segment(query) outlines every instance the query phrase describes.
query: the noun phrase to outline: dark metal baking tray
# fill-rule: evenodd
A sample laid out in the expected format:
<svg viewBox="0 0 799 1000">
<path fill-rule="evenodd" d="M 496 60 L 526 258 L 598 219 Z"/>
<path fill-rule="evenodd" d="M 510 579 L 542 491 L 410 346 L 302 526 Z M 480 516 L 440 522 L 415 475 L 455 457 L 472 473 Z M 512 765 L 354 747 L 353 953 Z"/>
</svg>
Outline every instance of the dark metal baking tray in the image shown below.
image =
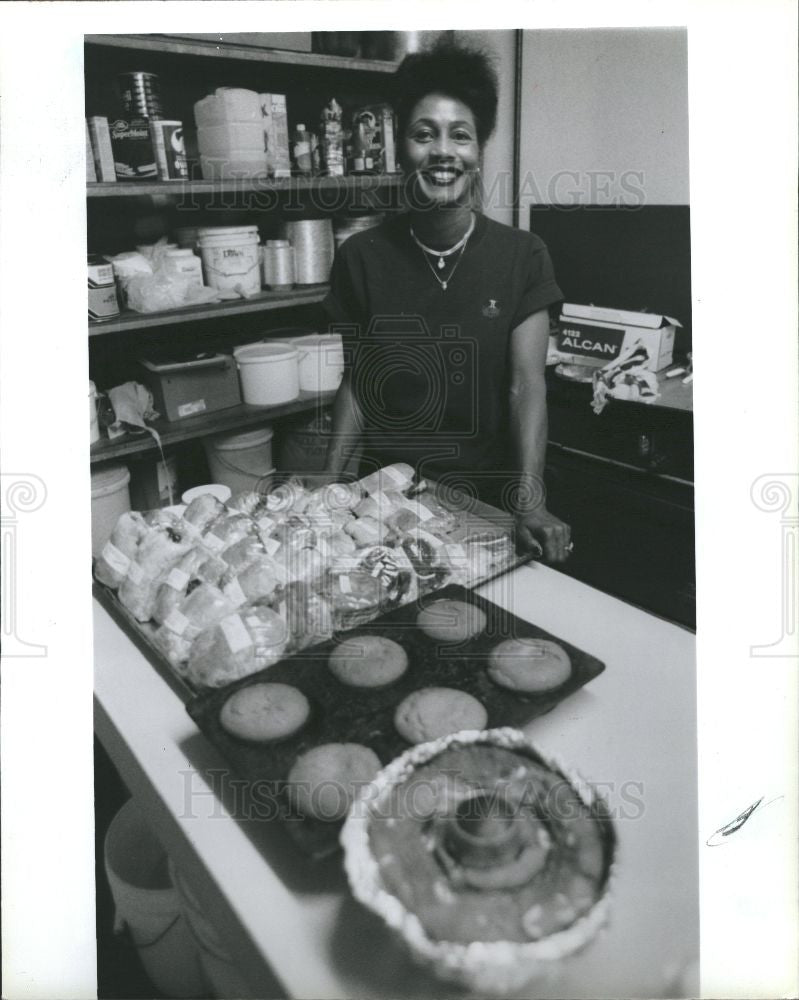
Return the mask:
<svg viewBox="0 0 799 1000">
<path fill-rule="evenodd" d="M 487 727 L 521 726 L 552 708 L 601 673 L 605 665 L 589 654 L 458 585 L 449 585 L 412 603 L 396 609 L 359 628 L 346 632 L 347 637 L 360 634 L 381 635 L 398 642 L 408 653 L 409 668 L 398 681 L 379 689 L 357 688 L 340 683 L 327 668 L 327 657 L 336 644 L 336 638 L 304 650 L 227 687 L 202 693 L 188 702 L 187 710 L 203 733 L 221 752 L 248 792 L 257 816 L 281 815 L 292 838 L 304 853 L 319 858 L 337 849 L 339 824 L 290 815 L 283 785 L 295 758 L 313 746 L 331 742 L 355 742 L 371 747 L 384 765 L 410 746 L 394 729 L 393 717 L 397 704 L 414 689 L 431 686 L 453 687 L 470 693 L 483 703 L 488 713 Z M 219 723 L 219 712 L 232 692 L 263 680 L 294 684 L 306 697 L 312 707 L 308 722 L 297 734 L 279 743 L 255 744 L 229 735 Z M 493 684 L 486 672 L 487 658 L 494 645 L 511 636 L 554 639 L 569 653 L 573 673 L 564 684 L 545 693 L 524 696 Z M 421 608 L 446 597 L 467 602 L 485 611 L 487 626 L 479 636 L 459 644 L 444 644 L 428 638 L 414 623 Z"/>
</svg>

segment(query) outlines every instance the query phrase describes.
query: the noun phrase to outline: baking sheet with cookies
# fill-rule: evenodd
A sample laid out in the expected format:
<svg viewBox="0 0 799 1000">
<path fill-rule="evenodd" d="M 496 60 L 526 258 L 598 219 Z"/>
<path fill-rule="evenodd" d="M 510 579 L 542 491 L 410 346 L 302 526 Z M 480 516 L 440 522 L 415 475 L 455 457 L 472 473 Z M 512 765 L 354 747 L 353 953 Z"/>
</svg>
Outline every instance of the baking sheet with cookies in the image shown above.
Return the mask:
<svg viewBox="0 0 799 1000">
<path fill-rule="evenodd" d="M 605 670 L 602 661 L 458 585 L 449 585 L 408 605 L 396 609 L 363 626 L 287 658 L 234 684 L 198 695 L 187 703 L 187 710 L 204 734 L 220 751 L 262 806 L 268 797 L 275 808 L 264 815 L 282 815 L 288 832 L 303 852 L 319 858 L 337 850 L 339 824 L 292 813 L 286 793 L 285 780 L 298 757 L 314 747 L 329 743 L 356 743 L 369 747 L 384 765 L 411 745 L 395 728 L 395 712 L 402 701 L 417 690 L 432 687 L 452 688 L 472 696 L 485 708 L 485 728 L 520 726 L 547 712 Z M 229 734 L 220 722 L 220 712 L 233 692 L 266 681 L 292 685 L 304 695 L 311 707 L 307 720 L 296 733 L 279 742 L 252 742 Z M 510 638 L 551 640 L 566 653 L 572 667 L 566 681 L 538 693 L 521 693 L 499 685 L 489 675 L 492 651 Z M 396 680 L 381 687 L 359 687 L 341 682 L 331 671 L 328 658 L 341 642 L 359 636 L 380 636 L 399 644 L 407 655 L 408 667 Z M 441 601 L 454 601 L 477 610 L 482 629 L 469 639 L 452 641 L 431 638 L 417 624 L 417 617 Z"/>
</svg>

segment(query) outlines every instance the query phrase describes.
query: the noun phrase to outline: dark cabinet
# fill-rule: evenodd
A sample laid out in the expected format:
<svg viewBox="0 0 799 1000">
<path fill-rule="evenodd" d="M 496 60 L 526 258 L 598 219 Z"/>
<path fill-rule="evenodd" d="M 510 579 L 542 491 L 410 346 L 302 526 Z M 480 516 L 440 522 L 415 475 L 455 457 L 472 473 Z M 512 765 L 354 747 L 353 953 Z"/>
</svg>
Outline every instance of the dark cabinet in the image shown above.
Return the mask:
<svg viewBox="0 0 799 1000">
<path fill-rule="evenodd" d="M 549 509 L 571 524 L 575 551 L 563 570 L 575 578 L 690 628 L 695 628 L 695 585 L 692 420 L 691 412 L 627 403 L 613 403 L 599 416 L 590 409 L 590 388 L 583 386 L 549 386 L 550 436 L 546 474 Z"/>
</svg>

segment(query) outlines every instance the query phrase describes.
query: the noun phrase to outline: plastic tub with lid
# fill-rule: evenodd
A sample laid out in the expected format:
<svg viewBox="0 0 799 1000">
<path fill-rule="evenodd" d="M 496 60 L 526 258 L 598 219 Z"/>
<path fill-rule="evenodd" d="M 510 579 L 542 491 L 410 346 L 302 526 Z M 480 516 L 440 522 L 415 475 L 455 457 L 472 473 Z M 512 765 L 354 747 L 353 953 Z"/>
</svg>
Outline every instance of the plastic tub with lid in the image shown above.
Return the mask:
<svg viewBox="0 0 799 1000">
<path fill-rule="evenodd" d="M 234 290 L 249 294 L 258 293 L 261 287 L 259 238 L 257 226 L 203 227 L 198 231 L 198 241 L 207 285 L 222 290 Z"/>
<path fill-rule="evenodd" d="M 263 489 L 275 471 L 272 458 L 272 427 L 263 427 L 249 431 L 207 439 L 203 442 L 211 474 L 216 484 L 224 485 L 233 493 Z"/>
<path fill-rule="evenodd" d="M 292 344 L 298 351 L 299 373 L 299 386 L 302 391 L 317 392 L 335 391 L 340 385 L 344 371 L 344 358 L 341 334 L 311 334 L 291 339 Z"/>
<path fill-rule="evenodd" d="M 248 345 L 234 349 L 234 356 L 238 365 L 241 381 L 243 402 L 253 405 L 273 406 L 294 400 L 300 393 L 299 374 L 299 356 L 296 347 L 287 342 L 268 342 Z"/>
<path fill-rule="evenodd" d="M 120 516 L 131 509 L 129 489 L 130 474 L 126 466 L 117 465 L 94 470 L 91 475 L 92 549 L 93 556 L 98 557 L 110 536 Z"/>
</svg>

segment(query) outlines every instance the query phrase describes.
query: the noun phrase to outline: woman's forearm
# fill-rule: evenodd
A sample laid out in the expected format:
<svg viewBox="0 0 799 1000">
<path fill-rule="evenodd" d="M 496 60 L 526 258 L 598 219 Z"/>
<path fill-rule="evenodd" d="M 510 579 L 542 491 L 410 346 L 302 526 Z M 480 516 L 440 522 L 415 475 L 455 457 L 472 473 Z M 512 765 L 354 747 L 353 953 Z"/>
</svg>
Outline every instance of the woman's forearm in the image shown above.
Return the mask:
<svg viewBox="0 0 799 1000">
<path fill-rule="evenodd" d="M 520 484 L 517 500 L 520 509 L 530 510 L 545 504 L 546 496 L 544 484 L 544 474 L 548 428 L 546 400 L 546 387 L 544 379 L 528 375 L 512 386 L 510 396 L 510 426 L 516 461 L 515 467 L 519 473 Z"/>
<path fill-rule="evenodd" d="M 338 390 L 332 407 L 333 423 L 332 435 L 326 452 L 325 471 L 337 475 L 343 471 L 359 444 L 362 434 L 362 424 L 360 411 L 352 390 L 350 372 L 346 371 Z"/>
</svg>

